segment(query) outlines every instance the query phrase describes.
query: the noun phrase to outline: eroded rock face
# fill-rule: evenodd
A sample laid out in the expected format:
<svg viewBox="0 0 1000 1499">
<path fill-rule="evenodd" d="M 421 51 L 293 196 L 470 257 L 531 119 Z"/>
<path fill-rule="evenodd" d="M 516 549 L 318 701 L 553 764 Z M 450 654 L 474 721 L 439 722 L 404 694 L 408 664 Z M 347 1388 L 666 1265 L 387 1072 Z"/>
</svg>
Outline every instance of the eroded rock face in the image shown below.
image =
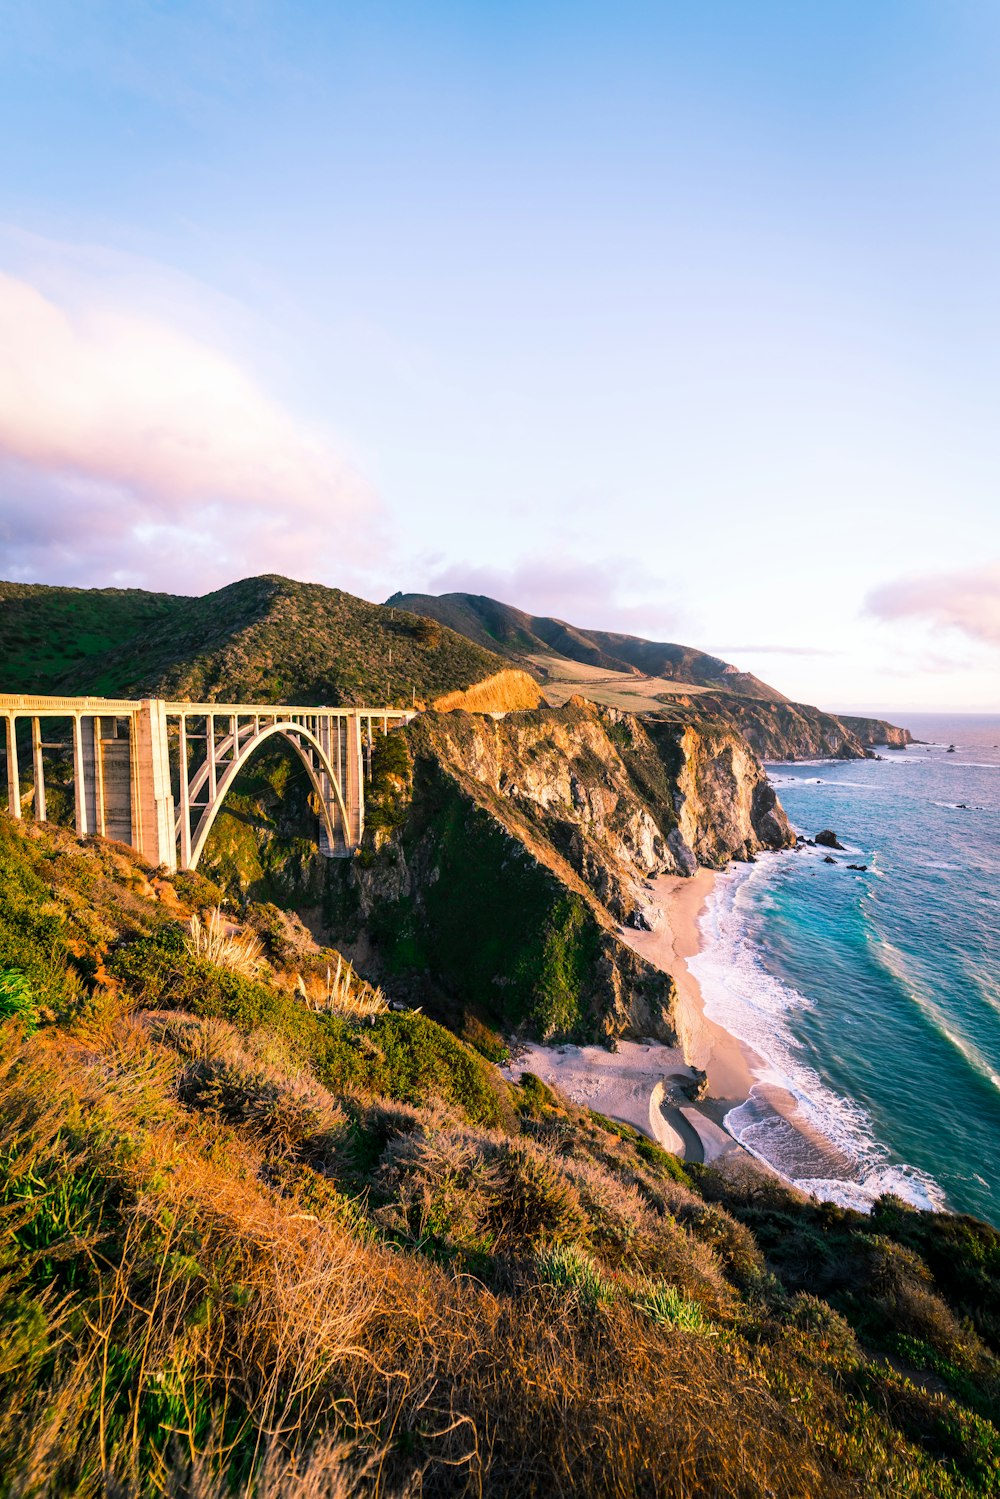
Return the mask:
<svg viewBox="0 0 1000 1499">
<path fill-rule="evenodd" d="M 676 776 L 675 805 L 678 817 L 677 835 L 689 852 L 687 866 L 680 872 L 691 873 L 695 863 L 719 868 L 732 859 L 750 859 L 760 850 L 792 847 L 795 841 L 786 817 L 760 763 L 741 736 L 726 725 L 712 724 L 696 727 L 651 726 L 651 731 L 660 739 L 673 733 L 681 759 Z"/>
<path fill-rule="evenodd" d="M 457 1001 L 477 1005 L 504 1024 L 547 1037 L 649 1036 L 674 1042 L 674 983 L 621 941 L 619 927 L 650 921 L 647 881 L 661 873 L 691 875 L 699 863 L 716 865 L 795 842 L 760 764 L 738 733 L 723 723 L 699 728 L 648 722 L 576 699 L 562 708 L 511 714 L 501 719 L 460 713 L 423 715 L 404 730 L 413 768 L 402 816 L 371 836 L 353 871 L 358 920 L 394 969 L 428 975 Z"/>
</svg>

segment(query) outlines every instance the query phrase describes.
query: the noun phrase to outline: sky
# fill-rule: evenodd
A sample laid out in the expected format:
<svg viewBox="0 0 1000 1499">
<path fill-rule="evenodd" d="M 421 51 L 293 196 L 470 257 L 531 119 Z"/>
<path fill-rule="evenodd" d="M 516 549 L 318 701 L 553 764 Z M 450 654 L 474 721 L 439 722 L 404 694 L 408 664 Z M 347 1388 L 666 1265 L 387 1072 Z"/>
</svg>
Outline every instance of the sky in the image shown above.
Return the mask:
<svg viewBox="0 0 1000 1499">
<path fill-rule="evenodd" d="M 1000 7 L 992 0 L 703 0 L 342 4 L 337 0 L 0 0 L 0 576 L 13 580 L 203 592 L 252 573 L 279 572 L 381 599 L 396 591 L 478 591 L 582 625 L 683 641 L 720 654 L 799 699 L 846 710 L 1000 709 Z"/>
</svg>

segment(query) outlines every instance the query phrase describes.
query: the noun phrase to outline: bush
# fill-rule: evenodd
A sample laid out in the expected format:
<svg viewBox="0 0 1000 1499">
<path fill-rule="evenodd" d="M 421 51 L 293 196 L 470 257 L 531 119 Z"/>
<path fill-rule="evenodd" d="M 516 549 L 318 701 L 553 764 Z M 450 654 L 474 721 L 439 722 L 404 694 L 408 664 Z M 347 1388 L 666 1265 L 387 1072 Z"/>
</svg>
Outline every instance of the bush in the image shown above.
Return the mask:
<svg viewBox="0 0 1000 1499">
<path fill-rule="evenodd" d="M 592 1309 L 615 1300 L 615 1290 L 586 1251 L 575 1245 L 558 1245 L 541 1250 L 536 1257 L 536 1269 L 540 1283 L 555 1290 L 573 1294 L 583 1306 Z"/>
<path fill-rule="evenodd" d="M 708 1330 L 708 1324 L 700 1306 L 682 1295 L 674 1286 L 656 1282 L 648 1282 L 629 1297 L 636 1309 L 660 1324 L 679 1327 L 683 1330 L 702 1333 Z"/>
<path fill-rule="evenodd" d="M 34 995 L 30 983 L 23 973 L 15 969 L 0 971 L 0 1021 L 13 1018 L 18 1019 L 25 1030 L 29 1033 L 37 1028 L 39 1018 Z"/>
</svg>

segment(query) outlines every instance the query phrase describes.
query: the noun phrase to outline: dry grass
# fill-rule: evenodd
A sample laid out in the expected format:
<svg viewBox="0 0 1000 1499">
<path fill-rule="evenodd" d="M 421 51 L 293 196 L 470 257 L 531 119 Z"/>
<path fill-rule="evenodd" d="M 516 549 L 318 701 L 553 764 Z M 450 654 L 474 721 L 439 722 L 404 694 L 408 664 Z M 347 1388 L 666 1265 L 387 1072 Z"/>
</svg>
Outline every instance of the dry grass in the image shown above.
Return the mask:
<svg viewBox="0 0 1000 1499">
<path fill-rule="evenodd" d="M 251 979 L 258 975 L 264 963 L 263 944 L 255 933 L 234 931 L 218 907 L 213 907 L 204 921 L 197 912 L 190 917 L 188 946 L 193 955 L 198 956 L 238 974 Z"/>
<path fill-rule="evenodd" d="M 536 681 L 525 672 L 517 669 L 507 669 L 499 672 L 461 691 L 454 691 L 437 698 L 432 705 L 435 710 L 445 712 L 457 710 L 478 713 L 510 712 L 537 708 L 543 703 L 542 694 Z"/>
<path fill-rule="evenodd" d="M 363 1020 L 388 1012 L 389 1003 L 381 988 L 370 984 L 356 973 L 352 965 L 338 953 L 335 967 L 327 966 L 325 974 L 312 973 L 305 979 L 299 972 L 295 979 L 296 990 L 311 1009 L 319 1013 L 334 1014 L 346 1019 Z"/>
<path fill-rule="evenodd" d="M 795 1353 L 702 1334 L 699 1314 L 676 1286 L 637 1277 L 633 1294 L 591 1298 L 566 1276 L 513 1257 L 503 1283 L 489 1287 L 398 1249 L 364 1240 L 273 1171 L 273 1147 L 267 1127 L 234 1128 L 218 1113 L 177 1110 L 169 1079 L 184 1062 L 171 1043 L 234 1066 L 243 1042 L 228 1029 L 108 1013 L 83 1036 L 50 1030 L 20 1043 L 8 1026 L 0 1068 L 0 1140 L 6 1244 L 4 1306 L 15 1311 L 0 1367 L 0 1484 L 5 1494 L 154 1495 L 216 1499 L 228 1491 L 269 1499 L 347 1499 L 354 1496 L 663 1496 L 732 1495 L 747 1499 L 847 1499 L 861 1492 L 930 1494 L 900 1437 L 876 1420 L 870 1439 L 845 1436 L 852 1423 L 834 1387 L 795 1365 Z M 503 1243 L 587 1236 L 593 1226 L 582 1196 L 598 1202 L 590 1172 L 578 1187 L 543 1148 L 397 1109 L 382 1112 L 384 1126 L 398 1130 L 382 1171 L 414 1184 L 409 1203 L 421 1213 L 449 1177 L 471 1183 Z M 604 1216 L 643 1220 L 644 1204 L 626 1187 L 601 1199 Z M 610 1272 L 596 1250 L 575 1257 L 600 1283 Z M 787 1399 L 811 1380 L 808 1406 Z M 285 1080 L 301 1096 L 306 1078 Z"/>
</svg>

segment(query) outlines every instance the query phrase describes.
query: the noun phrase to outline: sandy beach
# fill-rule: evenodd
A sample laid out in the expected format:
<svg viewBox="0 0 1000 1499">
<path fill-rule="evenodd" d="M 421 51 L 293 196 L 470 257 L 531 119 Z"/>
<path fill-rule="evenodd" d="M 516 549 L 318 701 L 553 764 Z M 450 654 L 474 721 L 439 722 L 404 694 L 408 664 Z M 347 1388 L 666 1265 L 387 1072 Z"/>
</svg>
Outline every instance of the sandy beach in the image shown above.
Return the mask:
<svg viewBox="0 0 1000 1499">
<path fill-rule="evenodd" d="M 728 1118 L 741 1135 L 749 1125 L 758 1141 L 764 1136 L 780 1146 L 781 1159 L 795 1161 L 794 1175 L 800 1180 L 826 1178 L 848 1181 L 856 1178 L 852 1163 L 811 1126 L 794 1095 L 777 1083 L 766 1059 L 706 1015 L 702 990 L 686 961 L 702 949 L 701 918 L 717 877 L 713 871 L 700 868 L 692 878 L 662 875 L 647 885 L 648 907 L 658 913 L 650 931 L 622 928 L 621 939 L 674 979 L 677 990 L 676 1023 L 680 1045 L 671 1048 L 656 1042 L 622 1041 L 614 1054 L 599 1046 L 524 1046 L 510 1072 L 532 1071 L 577 1103 L 633 1125 L 675 1154 L 689 1160 L 711 1162 L 744 1149 L 723 1123 Z M 694 1079 L 694 1068 L 706 1073 L 709 1095 L 695 1105 L 686 1088 Z"/>
<path fill-rule="evenodd" d="M 686 1061 L 706 1073 L 711 1097 L 729 1102 L 745 1101 L 763 1062 L 754 1052 L 705 1015 L 702 992 L 686 961 L 701 949 L 699 922 L 716 877 L 712 870 L 701 868 L 690 878 L 665 874 L 650 882 L 649 905 L 663 913 L 652 931 L 622 929 L 622 938 L 649 961 L 672 976 L 678 989 L 677 1026 Z"/>
</svg>

